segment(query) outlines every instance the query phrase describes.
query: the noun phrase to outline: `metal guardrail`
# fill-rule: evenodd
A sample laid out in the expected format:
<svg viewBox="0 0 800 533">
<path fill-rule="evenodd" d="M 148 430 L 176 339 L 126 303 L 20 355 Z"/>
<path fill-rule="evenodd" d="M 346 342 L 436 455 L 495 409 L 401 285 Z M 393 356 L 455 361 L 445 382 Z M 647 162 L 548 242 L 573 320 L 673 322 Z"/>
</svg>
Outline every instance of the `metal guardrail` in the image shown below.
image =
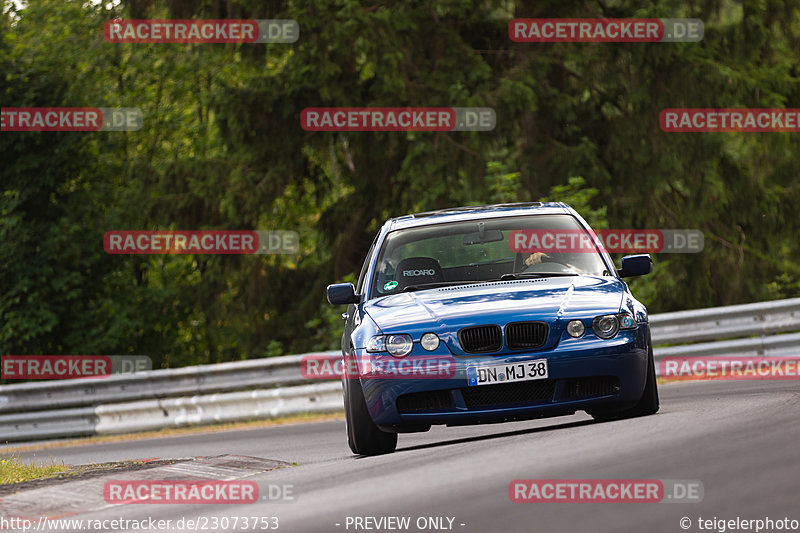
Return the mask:
<svg viewBox="0 0 800 533">
<path fill-rule="evenodd" d="M 13 441 L 34 440 L 61 437 L 73 437 L 91 435 L 95 434 L 96 419 L 93 407 L 82 407 L 84 408 L 49 410 L 34 412 L 27 412 L 8 415 L 0 415 L 0 442 Z"/>
<path fill-rule="evenodd" d="M 94 410 L 98 420 L 94 431 L 100 434 L 114 434 L 171 427 L 251 420 L 258 418 L 271 418 L 309 412 L 330 412 L 342 409 L 343 401 L 341 383 L 331 381 L 318 384 L 276 389 L 247 391 L 160 400 L 147 400 L 121 404 L 101 405 Z"/>
<path fill-rule="evenodd" d="M 720 340 L 758 335 L 768 335 L 781 332 L 800 331 L 800 298 L 789 299 L 740 305 L 710 308 L 651 315 L 650 320 L 652 339 L 655 345 L 668 344 L 678 344 L 701 341 Z"/>
<path fill-rule="evenodd" d="M 214 423 L 243 421 L 261 418 L 271 418 L 309 412 L 334 412 L 342 409 L 342 391 L 340 382 L 325 382 L 312 385 L 163 399 L 155 399 L 75 408 L 27 412 L 0 416 L 0 431 L 3 441 L 15 441 L 125 433 Z"/>
<path fill-rule="evenodd" d="M 58 381 L 29 382 L 11 385 L 0 385 L 0 415 L 11 412 L 34 411 L 50 408 L 64 408 L 139 400 L 143 398 L 166 398 L 295 385 L 312 382 L 301 375 L 300 361 L 306 354 L 177 368 L 138 372 L 134 374 L 118 374 L 99 379 L 81 379 Z M 339 352 L 330 351 L 313 355 L 326 354 L 334 358 Z"/>
<path fill-rule="evenodd" d="M 142 372 L 105 378 L 26 383 L 0 386 L 0 442 L 13 442 L 48 438 L 123 433 L 154 429 L 282 416 L 303 412 L 320 412 L 342 410 L 341 384 L 336 381 L 312 382 L 301 375 L 300 364 L 303 354 L 272 358 Z M 652 315 L 650 321 L 654 345 L 693 343 L 655 348 L 655 359 L 673 356 L 796 356 L 800 347 L 800 333 L 776 335 L 776 333 L 800 332 L 800 298 L 793 299 Z M 337 359 L 340 355 L 334 351 L 313 354 Z"/>
<path fill-rule="evenodd" d="M 722 341 L 710 343 L 704 343 L 656 348 L 653 353 L 657 361 L 666 357 L 716 357 L 720 356 L 731 357 L 800 357 L 800 332 L 780 335 Z"/>
</svg>

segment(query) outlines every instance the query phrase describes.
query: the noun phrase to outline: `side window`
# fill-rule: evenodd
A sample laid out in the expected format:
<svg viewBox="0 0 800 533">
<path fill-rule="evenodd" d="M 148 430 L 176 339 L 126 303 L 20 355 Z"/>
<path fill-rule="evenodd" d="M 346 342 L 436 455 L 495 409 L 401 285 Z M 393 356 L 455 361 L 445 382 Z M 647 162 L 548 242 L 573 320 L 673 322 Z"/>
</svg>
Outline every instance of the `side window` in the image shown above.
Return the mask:
<svg viewBox="0 0 800 533">
<path fill-rule="evenodd" d="M 377 237 L 370 248 L 366 258 L 364 261 L 359 277 L 356 288 L 356 294 L 362 294 L 362 291 L 365 280 L 366 272 L 374 252 L 376 241 L 377 243 Z"/>
</svg>

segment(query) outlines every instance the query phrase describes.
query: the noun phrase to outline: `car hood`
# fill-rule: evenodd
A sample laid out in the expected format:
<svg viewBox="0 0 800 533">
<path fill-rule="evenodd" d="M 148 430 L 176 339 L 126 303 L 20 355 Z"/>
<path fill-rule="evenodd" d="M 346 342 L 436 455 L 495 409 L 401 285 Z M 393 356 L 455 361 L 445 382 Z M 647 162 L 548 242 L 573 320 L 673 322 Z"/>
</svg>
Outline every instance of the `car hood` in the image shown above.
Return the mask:
<svg viewBox="0 0 800 533">
<path fill-rule="evenodd" d="M 616 277 L 571 276 L 522 280 L 514 280 L 455 286 L 396 294 L 369 301 L 364 306 L 365 310 L 384 333 L 409 333 L 420 328 L 435 332 L 452 331 L 469 325 L 498 324 L 529 320 L 544 320 L 553 324 L 561 319 L 586 318 L 619 311 L 625 290 L 624 284 Z"/>
</svg>

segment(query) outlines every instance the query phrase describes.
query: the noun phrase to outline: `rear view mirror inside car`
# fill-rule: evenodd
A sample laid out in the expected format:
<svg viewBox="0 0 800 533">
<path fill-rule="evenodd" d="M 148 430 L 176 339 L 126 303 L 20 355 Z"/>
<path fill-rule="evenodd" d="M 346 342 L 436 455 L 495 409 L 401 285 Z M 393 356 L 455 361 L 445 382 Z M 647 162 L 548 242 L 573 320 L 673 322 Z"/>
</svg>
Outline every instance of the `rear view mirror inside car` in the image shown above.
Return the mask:
<svg viewBox="0 0 800 533">
<path fill-rule="evenodd" d="M 483 244 L 492 242 L 496 242 L 504 240 L 504 236 L 501 230 L 486 230 L 486 231 L 467 234 L 464 237 L 463 244 L 468 245 Z"/>
</svg>

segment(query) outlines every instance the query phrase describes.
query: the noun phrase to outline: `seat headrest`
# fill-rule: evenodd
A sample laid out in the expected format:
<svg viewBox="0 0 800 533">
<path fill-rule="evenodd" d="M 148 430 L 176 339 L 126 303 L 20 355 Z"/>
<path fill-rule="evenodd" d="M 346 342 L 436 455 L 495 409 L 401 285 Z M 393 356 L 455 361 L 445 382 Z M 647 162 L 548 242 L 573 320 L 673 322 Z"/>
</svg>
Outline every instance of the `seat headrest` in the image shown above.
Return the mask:
<svg viewBox="0 0 800 533">
<path fill-rule="evenodd" d="M 412 257 L 401 260 L 398 264 L 395 275 L 399 290 L 403 290 L 406 286 L 444 281 L 441 266 L 437 260 L 429 257 Z"/>
</svg>

